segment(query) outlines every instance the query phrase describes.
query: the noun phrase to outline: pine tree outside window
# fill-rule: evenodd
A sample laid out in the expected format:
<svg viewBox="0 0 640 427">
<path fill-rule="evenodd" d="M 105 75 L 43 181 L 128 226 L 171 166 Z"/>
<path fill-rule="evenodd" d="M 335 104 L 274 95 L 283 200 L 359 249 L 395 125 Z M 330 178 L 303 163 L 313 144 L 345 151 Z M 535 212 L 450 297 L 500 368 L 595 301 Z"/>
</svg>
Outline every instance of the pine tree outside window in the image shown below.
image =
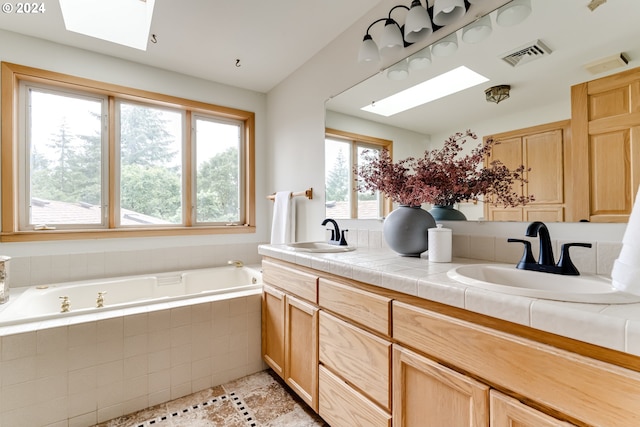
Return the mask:
<svg viewBox="0 0 640 427">
<path fill-rule="evenodd" d="M 2 62 L 2 86 L 9 88 L 2 93 L 3 126 L 2 139 L 3 162 L 2 175 L 2 241 L 15 241 L 190 234 L 255 233 L 255 210 L 254 113 L 148 92 Z"/>
<path fill-rule="evenodd" d="M 330 129 L 325 130 L 325 186 L 326 190 L 325 203 L 325 216 L 337 219 L 378 219 L 384 217 L 388 211 L 389 207 L 387 202 L 381 194 L 369 194 L 356 191 L 356 184 L 354 170 L 362 160 L 360 155 L 364 150 L 379 151 L 383 148 L 391 149 L 393 141 Z"/>
</svg>

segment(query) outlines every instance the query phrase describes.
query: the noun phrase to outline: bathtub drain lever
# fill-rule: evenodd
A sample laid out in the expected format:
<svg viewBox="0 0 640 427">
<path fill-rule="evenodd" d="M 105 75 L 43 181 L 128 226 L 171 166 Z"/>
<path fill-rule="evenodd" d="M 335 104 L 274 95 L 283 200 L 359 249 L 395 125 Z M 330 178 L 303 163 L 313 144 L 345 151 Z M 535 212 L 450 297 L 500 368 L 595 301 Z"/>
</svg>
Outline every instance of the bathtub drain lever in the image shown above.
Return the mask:
<svg viewBox="0 0 640 427">
<path fill-rule="evenodd" d="M 69 297 L 67 296 L 60 296 L 59 298 L 62 300 L 61 305 L 61 311 L 59 312 L 64 313 L 69 312 L 70 308 L 70 304 Z"/>
<path fill-rule="evenodd" d="M 104 294 L 108 293 L 106 292 L 108 291 L 100 291 L 99 293 L 98 291 L 98 296 L 96 300 L 96 308 L 100 308 L 104 307 Z"/>
</svg>

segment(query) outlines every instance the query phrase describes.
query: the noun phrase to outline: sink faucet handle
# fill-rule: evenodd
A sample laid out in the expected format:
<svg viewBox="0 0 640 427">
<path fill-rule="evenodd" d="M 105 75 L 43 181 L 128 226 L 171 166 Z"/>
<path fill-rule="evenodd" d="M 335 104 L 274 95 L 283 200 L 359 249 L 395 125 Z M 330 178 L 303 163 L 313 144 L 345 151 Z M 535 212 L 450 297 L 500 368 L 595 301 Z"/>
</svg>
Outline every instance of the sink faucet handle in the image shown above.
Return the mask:
<svg viewBox="0 0 640 427">
<path fill-rule="evenodd" d="M 342 246 L 346 246 L 348 245 L 345 237 L 345 232 L 346 232 L 350 231 L 347 229 L 343 229 L 341 233 L 339 245 Z"/>
<path fill-rule="evenodd" d="M 593 247 L 591 243 L 567 243 L 561 245 L 561 256 L 558 262 L 557 267 L 561 270 L 561 274 L 570 275 L 581 275 L 577 269 L 573 263 L 570 257 L 569 248 L 573 246 L 584 247 L 589 248 Z"/>
<path fill-rule="evenodd" d="M 330 240 L 332 241 L 335 241 L 336 239 L 335 235 L 335 231 L 336 230 L 332 229 L 327 228 L 326 231 L 330 231 L 331 232 L 331 236 Z"/>
<path fill-rule="evenodd" d="M 536 262 L 534 258 L 532 253 L 531 242 L 527 240 L 522 239 L 508 238 L 507 242 L 514 242 L 523 243 L 524 247 L 524 251 L 523 255 L 521 259 L 518 263 L 516 267 L 520 269 L 524 269 L 525 264 L 535 264 Z"/>
</svg>

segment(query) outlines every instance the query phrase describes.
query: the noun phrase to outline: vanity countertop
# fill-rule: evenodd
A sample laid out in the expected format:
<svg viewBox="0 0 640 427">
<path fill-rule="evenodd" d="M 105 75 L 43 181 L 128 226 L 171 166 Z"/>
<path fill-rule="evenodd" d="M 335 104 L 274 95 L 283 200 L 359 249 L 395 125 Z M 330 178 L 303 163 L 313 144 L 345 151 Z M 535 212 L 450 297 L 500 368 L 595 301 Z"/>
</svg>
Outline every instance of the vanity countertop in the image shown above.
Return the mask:
<svg viewBox="0 0 640 427">
<path fill-rule="evenodd" d="M 611 349 L 640 356 L 640 303 L 626 304 L 592 304 L 564 302 L 509 295 L 466 286 L 447 277 L 447 270 L 463 264 L 487 263 L 486 261 L 464 258 L 453 258 L 452 263 L 433 263 L 424 255 L 420 258 L 400 257 L 389 249 L 358 248 L 354 251 L 341 253 L 323 253 L 295 252 L 288 249 L 286 245 L 259 245 L 259 254 L 388 289 L 456 307 Z"/>
</svg>

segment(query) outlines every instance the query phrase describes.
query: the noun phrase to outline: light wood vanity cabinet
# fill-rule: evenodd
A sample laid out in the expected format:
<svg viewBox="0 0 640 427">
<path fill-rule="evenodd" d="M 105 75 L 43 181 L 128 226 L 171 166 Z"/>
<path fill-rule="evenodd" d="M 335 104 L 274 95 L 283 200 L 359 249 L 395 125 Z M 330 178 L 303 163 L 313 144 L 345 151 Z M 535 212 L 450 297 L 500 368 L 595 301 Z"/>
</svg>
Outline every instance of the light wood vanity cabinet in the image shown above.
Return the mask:
<svg viewBox="0 0 640 427">
<path fill-rule="evenodd" d="M 317 299 L 317 276 L 305 272 L 301 272 L 279 264 L 263 261 L 263 280 L 266 284 L 263 291 L 262 304 L 262 352 L 264 361 L 310 406 L 318 411 L 318 309 L 315 303 Z"/>
<path fill-rule="evenodd" d="M 265 285 L 263 295 L 263 359 L 333 427 L 451 427 L 547 427 L 592 426 L 621 427 L 640 426 L 640 370 L 637 358 L 461 310 L 386 290 L 286 263 L 266 260 L 263 265 Z M 314 286 L 311 277 L 318 277 L 315 303 L 292 293 Z"/>
<path fill-rule="evenodd" d="M 391 370 L 390 313 L 391 299 L 368 291 L 327 279 L 321 278 L 319 282 L 320 325 L 319 332 L 320 391 L 319 404 L 319 413 L 332 427 L 372 426 L 391 427 Z"/>
</svg>

